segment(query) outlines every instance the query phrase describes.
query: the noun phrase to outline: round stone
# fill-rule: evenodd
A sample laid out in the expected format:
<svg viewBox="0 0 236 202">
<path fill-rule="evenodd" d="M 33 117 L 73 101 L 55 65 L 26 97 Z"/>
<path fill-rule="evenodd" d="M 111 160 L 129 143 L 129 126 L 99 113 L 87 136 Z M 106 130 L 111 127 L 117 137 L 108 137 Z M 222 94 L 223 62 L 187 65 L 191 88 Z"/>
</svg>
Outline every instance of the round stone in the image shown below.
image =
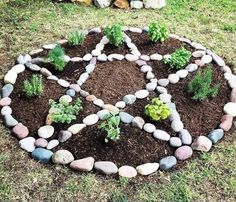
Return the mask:
<svg viewBox="0 0 236 202">
<path fill-rule="evenodd" d="M 170 146 L 175 147 L 180 147 L 182 144 L 181 139 L 177 137 L 171 137 L 169 141 L 170 145 Z"/>
<path fill-rule="evenodd" d="M 140 91 L 136 91 L 135 95 L 138 99 L 142 99 L 147 97 L 149 95 L 149 91 L 147 90 L 138 90 Z"/>
<path fill-rule="evenodd" d="M 213 144 L 215 144 L 220 140 L 223 138 L 224 134 L 224 133 L 223 129 L 216 129 L 212 131 L 211 131 L 208 136 L 209 139 L 211 140 Z"/>
<path fill-rule="evenodd" d="M 103 109 L 107 109 L 111 114 L 115 115 L 119 113 L 119 109 L 113 105 L 109 104 L 105 104 L 103 107 Z"/>
<path fill-rule="evenodd" d="M 110 110 L 104 109 L 99 111 L 98 110 L 97 114 L 100 120 L 104 120 L 110 117 L 111 115 L 109 111 Z"/>
<path fill-rule="evenodd" d="M 157 85 L 157 83 L 153 82 L 148 83 L 146 85 L 146 89 L 149 91 L 154 91 L 156 89 Z"/>
<path fill-rule="evenodd" d="M 193 151 L 191 147 L 187 146 L 181 146 L 183 147 L 179 147 L 175 152 L 175 157 L 179 160 L 183 161 L 191 157 L 193 153 Z"/>
<path fill-rule="evenodd" d="M 54 127 L 49 125 L 47 125 L 40 127 L 38 130 L 38 136 L 42 138 L 46 138 L 45 139 L 49 138 L 53 135 L 54 131 Z"/>
<path fill-rule="evenodd" d="M 236 103 L 230 102 L 226 104 L 223 109 L 225 113 L 234 117 L 236 116 Z"/>
<path fill-rule="evenodd" d="M 212 57 L 209 55 L 205 55 L 200 59 L 206 64 L 208 64 L 212 62 Z"/>
<path fill-rule="evenodd" d="M 201 151 L 203 152 L 207 152 L 211 149 L 212 145 L 212 141 L 208 138 L 204 136 L 200 136 L 198 137 L 194 140 L 194 141 L 191 146 L 193 150 Z"/>
<path fill-rule="evenodd" d="M 104 62 L 108 60 L 106 59 L 108 59 L 106 54 L 102 54 L 97 57 L 98 61 Z"/>
<path fill-rule="evenodd" d="M 171 128 L 176 132 L 180 132 L 184 127 L 182 121 L 181 121 L 177 119 L 173 120 L 171 124 Z"/>
<path fill-rule="evenodd" d="M 71 84 L 70 87 L 72 89 L 76 92 L 78 92 L 76 93 L 80 92 L 81 89 L 79 85 L 77 84 Z"/>
<path fill-rule="evenodd" d="M 11 115 L 12 113 L 12 108 L 8 106 L 4 106 L 1 110 L 1 115 L 3 116 L 7 115 Z"/>
<path fill-rule="evenodd" d="M 137 172 L 141 175 L 145 175 L 143 176 L 149 175 L 157 171 L 159 167 L 159 163 L 145 163 L 147 164 L 140 165 L 136 167 Z"/>
<path fill-rule="evenodd" d="M 86 98 L 87 101 L 92 102 L 98 99 L 93 95 L 88 95 Z"/>
<path fill-rule="evenodd" d="M 148 71 L 146 75 L 146 78 L 150 80 L 151 79 L 155 78 L 155 75 L 150 71 Z"/>
<path fill-rule="evenodd" d="M 116 174 L 118 172 L 118 168 L 117 167 L 113 162 L 107 161 L 97 161 L 96 163 L 95 161 L 94 167 L 97 171 L 103 174 L 107 175 Z"/>
<path fill-rule="evenodd" d="M 193 64 L 189 64 L 185 69 L 189 72 L 193 72 L 197 70 L 198 69 L 198 65 L 191 63 Z"/>
<path fill-rule="evenodd" d="M 90 64 L 85 67 L 87 73 L 89 73 L 89 74 L 93 72 L 95 68 L 95 65 L 94 64 Z"/>
<path fill-rule="evenodd" d="M 167 79 L 159 79 L 158 82 L 159 85 L 165 87 L 169 84 L 169 80 Z"/>
<path fill-rule="evenodd" d="M 138 66 L 141 67 L 142 66 L 147 65 L 146 61 L 140 60 L 136 60 L 138 61 L 135 61 Z"/>
<path fill-rule="evenodd" d="M 194 61 L 196 65 L 200 66 L 198 67 L 203 67 L 205 64 L 203 60 L 198 60 L 200 59 Z"/>
<path fill-rule="evenodd" d="M 123 97 L 123 101 L 128 105 L 129 105 L 133 104 L 136 100 L 136 96 L 134 95 L 128 94 L 130 95 L 126 95 Z"/>
<path fill-rule="evenodd" d="M 144 128 L 145 131 L 149 133 L 153 133 L 156 129 L 155 125 L 154 125 L 150 123 L 146 123 L 143 128 Z"/>
<path fill-rule="evenodd" d="M 119 115 L 121 119 L 122 122 L 126 124 L 130 124 L 134 118 L 134 117 L 129 114 L 125 112 L 120 112 Z"/>
<path fill-rule="evenodd" d="M 52 159 L 53 163 L 58 164 L 66 165 L 67 164 L 72 163 L 70 162 L 74 161 L 74 157 L 73 157 L 72 153 L 67 150 L 59 150 L 57 151 L 53 154 Z"/>
<path fill-rule="evenodd" d="M 56 44 L 47 44 L 43 45 L 43 48 L 47 50 L 55 49 L 54 48 L 58 45 Z"/>
<path fill-rule="evenodd" d="M 89 115 L 83 119 L 83 123 L 89 126 L 94 124 L 98 122 L 99 118 L 97 114 L 92 114 L 90 115 Z"/>
<path fill-rule="evenodd" d="M 141 60 L 148 61 L 150 60 L 150 57 L 147 55 L 142 55 L 139 57 Z"/>
<path fill-rule="evenodd" d="M 3 97 L 5 98 L 0 99 L 0 106 L 5 107 L 3 106 L 7 106 L 11 104 L 11 98 L 7 97 Z"/>
<path fill-rule="evenodd" d="M 183 129 L 179 132 L 179 138 L 181 139 L 182 143 L 182 144 L 189 145 L 192 143 L 192 137 L 190 133 L 187 131 L 189 130 Z"/>
<path fill-rule="evenodd" d="M 58 141 L 61 142 L 65 142 L 70 138 L 72 137 L 72 133 L 68 131 L 64 130 L 61 130 L 58 134 Z"/>
<path fill-rule="evenodd" d="M 4 77 L 4 83 L 7 84 L 15 84 L 17 77 L 17 73 L 14 71 L 13 70 L 9 70 L 5 76 Z"/>
<path fill-rule="evenodd" d="M 36 143 L 34 143 L 36 147 L 45 148 L 47 147 L 48 143 L 49 142 L 45 139 L 43 138 L 39 138 L 34 142 Z"/>
<path fill-rule="evenodd" d="M 51 140 L 50 140 L 47 146 L 47 150 L 48 148 L 50 150 L 59 145 L 59 141 L 55 139 Z"/>
<path fill-rule="evenodd" d="M 173 97 L 169 94 L 163 93 L 165 94 L 160 94 L 159 97 L 162 102 L 166 103 L 170 103 L 171 101 L 171 97 Z"/>
<path fill-rule="evenodd" d="M 97 99 L 93 101 L 94 104 L 99 107 L 103 107 L 104 103 L 104 101 L 100 99 Z"/>
<path fill-rule="evenodd" d="M 4 116 L 4 122 L 7 127 L 13 127 L 17 125 L 18 123 L 18 121 L 10 114 L 8 114 Z"/>
<path fill-rule="evenodd" d="M 88 172 L 92 170 L 94 165 L 94 161 L 95 161 L 93 157 L 87 157 L 82 159 L 76 160 L 70 163 L 70 168 L 74 169 L 72 170 L 81 171 Z"/>
<path fill-rule="evenodd" d="M 180 79 L 178 75 L 176 74 L 170 74 L 168 77 L 169 82 L 172 84 L 176 84 L 179 80 Z"/>
<path fill-rule="evenodd" d="M 193 51 L 192 56 L 196 58 L 200 58 L 204 56 L 206 54 L 205 51 L 204 51 L 199 50 L 194 52 Z"/>
<path fill-rule="evenodd" d="M 121 167 L 120 167 L 118 171 L 119 175 L 119 176 L 127 178 L 132 178 L 136 176 L 137 175 L 137 171 L 135 170 L 136 169 L 130 166 L 123 166 Z"/>
<path fill-rule="evenodd" d="M 47 77 L 52 76 L 52 74 L 49 70 L 45 68 L 41 68 L 40 72 L 43 76 Z"/>
<path fill-rule="evenodd" d="M 27 137 L 25 138 L 20 140 L 19 143 L 20 147 L 28 152 L 32 152 L 35 148 L 34 142 L 35 144 L 35 138 L 31 137 Z"/>
<path fill-rule="evenodd" d="M 115 105 L 115 107 L 122 109 L 125 108 L 126 104 L 124 101 L 118 101 Z"/>
<path fill-rule="evenodd" d="M 163 158 L 162 158 L 159 163 L 160 165 L 160 169 L 163 170 L 167 171 L 168 170 L 175 166 L 177 164 L 177 160 L 176 160 L 175 156 L 168 156 Z"/>
<path fill-rule="evenodd" d="M 48 80 L 57 81 L 59 80 L 57 76 L 52 75 L 47 77 Z"/>
<path fill-rule="evenodd" d="M 20 139 L 22 139 L 28 136 L 29 132 L 28 128 L 21 123 L 18 123 L 12 130 L 13 133 Z"/>
<path fill-rule="evenodd" d="M 158 93 L 163 94 L 167 93 L 167 89 L 165 87 L 161 86 L 157 86 L 156 89 Z"/>
<path fill-rule="evenodd" d="M 234 88 L 236 88 L 236 79 L 232 79 L 228 80 L 228 82 L 229 86 L 233 89 Z"/>
<path fill-rule="evenodd" d="M 30 61 L 31 61 L 32 58 L 31 57 L 29 54 L 22 54 L 17 58 L 17 62 L 20 64 L 24 64 L 23 65 Z"/>
<path fill-rule="evenodd" d="M 83 60 L 86 61 L 90 61 L 92 59 L 92 55 L 89 53 L 85 55 L 84 54 Z"/>
<path fill-rule="evenodd" d="M 166 132 L 162 130 L 155 130 L 153 134 L 153 136 L 157 139 L 164 141 L 169 141 L 170 139 L 170 135 Z"/>
<path fill-rule="evenodd" d="M 140 129 L 142 129 L 145 123 L 144 119 L 141 117 L 137 117 L 139 116 L 135 117 L 134 118 L 132 121 L 132 126 L 136 127 Z"/>
<path fill-rule="evenodd" d="M 53 154 L 54 153 L 49 150 L 42 148 L 36 148 L 32 153 L 32 155 L 31 153 L 33 159 L 40 162 L 45 163 L 49 163 L 51 158 Z"/>
<path fill-rule="evenodd" d="M 72 97 L 74 97 L 76 92 L 74 92 L 76 91 L 72 89 L 68 89 L 66 92 L 66 95 L 68 95 Z"/>
<path fill-rule="evenodd" d="M 59 102 L 62 103 L 68 103 L 72 102 L 72 97 L 68 95 L 64 95 L 60 97 Z"/>
<path fill-rule="evenodd" d="M 130 54 L 126 54 L 125 57 L 126 60 L 132 62 L 137 60 L 140 58 L 136 55 Z"/>
<path fill-rule="evenodd" d="M 86 127 L 86 124 L 75 124 L 71 126 L 67 129 L 67 130 L 73 134 L 73 135 L 77 134 L 83 129 Z"/>
<path fill-rule="evenodd" d="M 172 121 L 176 120 L 177 122 L 177 120 L 180 121 L 180 117 L 179 113 L 175 110 L 172 110 L 169 118 L 171 122 Z"/>
<path fill-rule="evenodd" d="M 150 57 L 151 60 L 158 60 L 158 61 L 162 60 L 163 56 L 159 54 L 152 54 Z"/>
<path fill-rule="evenodd" d="M 2 91 L 2 97 L 4 98 L 5 97 L 9 97 L 12 92 L 14 88 L 12 84 L 7 84 L 3 86 Z"/>
</svg>

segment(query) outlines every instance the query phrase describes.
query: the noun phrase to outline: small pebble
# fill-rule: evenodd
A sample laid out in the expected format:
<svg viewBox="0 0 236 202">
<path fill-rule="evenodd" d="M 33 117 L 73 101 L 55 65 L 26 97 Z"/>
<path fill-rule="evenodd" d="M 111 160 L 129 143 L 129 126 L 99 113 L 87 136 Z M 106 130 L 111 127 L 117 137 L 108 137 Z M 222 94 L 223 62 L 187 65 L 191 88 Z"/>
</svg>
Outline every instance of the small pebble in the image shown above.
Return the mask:
<svg viewBox="0 0 236 202">
<path fill-rule="evenodd" d="M 8 127 L 13 127 L 17 125 L 18 123 L 18 122 L 12 115 L 8 114 L 4 116 L 4 122 L 7 128 Z"/>
<path fill-rule="evenodd" d="M 3 97 L 5 98 L 0 99 L 0 106 L 4 107 L 5 106 L 9 106 L 11 103 L 11 98 L 7 97 Z"/>
<path fill-rule="evenodd" d="M 181 121 L 177 119 L 173 120 L 171 124 L 171 128 L 176 132 L 180 132 L 184 127 L 182 121 Z"/>
<path fill-rule="evenodd" d="M 182 144 L 181 139 L 177 137 L 171 137 L 169 141 L 170 145 L 170 146 L 175 147 L 180 147 Z"/>
<path fill-rule="evenodd" d="M 144 119 L 141 117 L 137 117 L 139 116 L 135 117 L 134 118 L 132 121 L 132 126 L 136 127 L 140 129 L 142 129 L 145 123 Z"/>
<path fill-rule="evenodd" d="M 198 65 L 191 63 L 193 64 L 189 64 L 185 69 L 189 72 L 193 72 L 197 70 L 198 69 Z"/>
<path fill-rule="evenodd" d="M 61 84 L 61 86 L 66 88 L 70 86 L 70 83 L 63 79 L 60 79 L 57 81 L 60 86 Z"/>
<path fill-rule="evenodd" d="M 134 118 L 134 117 L 129 114 L 125 112 L 120 112 L 119 114 L 122 122 L 126 124 L 130 124 Z"/>
<path fill-rule="evenodd" d="M 98 99 L 93 95 L 88 95 L 86 98 L 87 101 L 92 102 Z"/>
<path fill-rule="evenodd" d="M 170 74 L 168 77 L 168 79 L 171 84 L 175 84 L 178 83 L 179 79 L 180 79 L 178 75 L 176 74 Z"/>
<path fill-rule="evenodd" d="M 161 86 L 157 86 L 156 90 L 157 90 L 158 93 L 163 94 L 167 93 L 167 89 L 165 87 Z"/>
<path fill-rule="evenodd" d="M 169 94 L 163 93 L 165 94 L 160 94 L 159 97 L 162 102 L 167 103 L 171 102 L 171 97 L 173 97 Z"/>
<path fill-rule="evenodd" d="M 157 85 L 157 83 L 153 82 L 148 83 L 146 85 L 146 89 L 149 91 L 154 91 L 156 89 Z"/>
<path fill-rule="evenodd" d="M 3 116 L 7 115 L 11 115 L 12 114 L 12 110 L 11 107 L 7 106 L 4 106 L 1 110 L 1 115 Z"/>
<path fill-rule="evenodd" d="M 36 143 L 34 143 L 36 147 L 45 148 L 47 147 L 48 143 L 49 142 L 45 139 L 43 138 L 39 138 L 34 142 Z"/>
<path fill-rule="evenodd" d="M 169 141 L 170 139 L 170 135 L 166 132 L 162 130 L 155 130 L 153 134 L 153 136 L 157 139 L 164 141 Z"/>
<path fill-rule="evenodd" d="M 230 102 L 226 104 L 223 109 L 225 113 L 234 117 L 236 116 L 236 103 Z"/>
<path fill-rule="evenodd" d="M 153 133 L 156 129 L 155 125 L 154 125 L 150 123 L 146 123 L 143 128 L 144 128 L 145 131 L 149 133 Z"/>
<path fill-rule="evenodd" d="M 66 92 L 66 95 L 68 95 L 72 97 L 74 97 L 76 92 L 74 92 L 76 91 L 72 89 L 68 89 Z"/>
</svg>

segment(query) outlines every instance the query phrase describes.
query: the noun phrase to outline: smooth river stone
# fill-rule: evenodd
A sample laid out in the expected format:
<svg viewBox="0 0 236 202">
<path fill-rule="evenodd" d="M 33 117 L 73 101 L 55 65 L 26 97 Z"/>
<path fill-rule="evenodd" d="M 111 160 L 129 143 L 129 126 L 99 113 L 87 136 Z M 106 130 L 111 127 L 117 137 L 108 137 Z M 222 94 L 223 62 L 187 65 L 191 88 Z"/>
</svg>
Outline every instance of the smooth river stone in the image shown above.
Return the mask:
<svg viewBox="0 0 236 202">
<path fill-rule="evenodd" d="M 159 163 L 145 163 L 147 164 L 140 165 L 136 167 L 137 172 L 141 175 L 145 175 L 143 176 L 149 175 L 157 171 L 159 167 Z"/>
<path fill-rule="evenodd" d="M 218 126 L 221 128 L 225 131 L 227 132 L 228 131 L 231 129 L 233 122 L 233 116 L 229 115 L 224 115 L 221 120 L 221 124 Z"/>
<path fill-rule="evenodd" d="M 20 139 L 22 139 L 28 136 L 29 132 L 28 128 L 21 123 L 18 123 L 12 130 L 13 133 Z"/>
<path fill-rule="evenodd" d="M 73 157 L 72 153 L 67 150 L 59 150 L 57 151 L 53 154 L 52 159 L 53 163 L 58 164 L 66 165 L 67 164 L 72 163 L 70 162 L 74 161 L 74 157 Z"/>
<path fill-rule="evenodd" d="M 191 147 L 187 146 L 181 146 L 183 147 L 179 147 L 175 152 L 175 157 L 179 160 L 183 161 L 191 157 L 193 153 L 193 151 Z"/>
<path fill-rule="evenodd" d="M 117 167 L 113 162 L 107 161 L 97 161 L 96 163 L 95 161 L 94 167 L 97 171 L 103 174 L 107 175 L 116 174 L 118 172 L 118 168 Z"/>
<path fill-rule="evenodd" d="M 70 164 L 70 168 L 73 168 L 71 169 L 81 171 L 88 172 L 92 170 L 94 165 L 94 161 L 95 161 L 93 157 L 87 157 L 85 158 L 73 161 Z"/>
<path fill-rule="evenodd" d="M 86 124 L 75 124 L 71 126 L 67 129 L 67 130 L 73 134 L 73 135 L 77 134 L 83 129 L 86 127 Z"/>
<path fill-rule="evenodd" d="M 28 152 L 32 152 L 35 148 L 34 142 L 35 144 L 35 138 L 31 137 L 27 137 L 25 138 L 20 140 L 19 143 L 20 147 Z"/>
<path fill-rule="evenodd" d="M 42 148 L 36 148 L 32 153 L 32 155 L 31 153 L 33 159 L 40 162 L 45 163 L 49 163 L 53 154 L 53 152 L 49 150 Z"/>
<path fill-rule="evenodd" d="M 134 118 L 132 121 L 132 126 L 136 127 L 140 129 L 142 129 L 145 123 L 144 119 L 141 117 L 137 117 L 139 116 L 135 117 Z"/>
<path fill-rule="evenodd" d="M 175 156 L 168 156 L 163 158 L 162 158 L 159 163 L 160 165 L 160 169 L 163 170 L 167 171 L 168 170 L 175 166 L 177 164 L 177 160 L 176 160 Z"/>
<path fill-rule="evenodd" d="M 97 114 L 92 114 L 90 115 L 89 115 L 83 119 L 83 123 L 89 126 L 94 124 L 98 122 L 99 118 Z"/>
<path fill-rule="evenodd" d="M 153 136 L 157 139 L 164 141 L 169 141 L 170 139 L 170 135 L 166 132 L 162 130 L 155 130 L 153 134 Z"/>
<path fill-rule="evenodd" d="M 200 136 L 198 137 L 194 140 L 194 141 L 191 146 L 193 150 L 201 151 L 203 152 L 207 152 L 211 149 L 212 145 L 212 141 L 208 138 L 204 136 Z"/>
<path fill-rule="evenodd" d="M 42 138 L 46 138 L 45 139 L 49 138 L 53 135 L 54 131 L 54 127 L 49 125 L 47 125 L 40 127 L 38 130 L 38 136 Z"/>
<path fill-rule="evenodd" d="M 119 176 L 127 178 L 132 178 L 136 176 L 137 174 L 137 173 L 136 169 L 130 166 L 124 166 L 120 167 L 118 171 L 119 175 Z"/>
</svg>

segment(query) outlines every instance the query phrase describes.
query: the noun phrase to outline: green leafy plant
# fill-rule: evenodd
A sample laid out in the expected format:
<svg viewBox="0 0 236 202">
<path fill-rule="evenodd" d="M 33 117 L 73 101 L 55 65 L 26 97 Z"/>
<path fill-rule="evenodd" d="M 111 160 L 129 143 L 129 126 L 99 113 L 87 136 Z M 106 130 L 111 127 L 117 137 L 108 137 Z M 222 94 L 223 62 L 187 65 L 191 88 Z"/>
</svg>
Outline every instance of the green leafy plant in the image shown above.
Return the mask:
<svg viewBox="0 0 236 202">
<path fill-rule="evenodd" d="M 35 97 L 40 95 L 43 90 L 43 88 L 42 75 L 32 75 L 32 77 L 30 81 L 29 80 L 25 80 L 23 83 L 23 90 L 26 96 L 29 97 Z"/>
<path fill-rule="evenodd" d="M 158 98 L 153 98 L 151 102 L 151 104 L 146 105 L 145 108 L 145 114 L 153 120 L 156 121 L 164 120 L 168 118 L 170 114 L 170 109 L 168 105 L 164 103 Z"/>
<path fill-rule="evenodd" d="M 119 24 L 113 24 L 115 25 L 105 27 L 104 32 L 109 41 L 112 45 L 117 46 L 117 47 L 121 45 L 124 40 L 124 34 L 122 30 L 122 26 Z"/>
<path fill-rule="evenodd" d="M 99 129 L 103 129 L 107 134 L 106 139 L 105 137 L 105 142 L 108 142 L 110 140 L 115 141 L 119 139 L 120 134 L 120 130 L 119 126 L 120 122 L 120 116 L 118 115 L 112 115 L 114 116 L 107 115 L 107 117 L 104 117 L 106 120 L 102 122 L 99 126 Z"/>
<path fill-rule="evenodd" d="M 177 49 L 174 53 L 172 53 L 170 57 L 164 59 L 164 63 L 169 65 L 170 67 L 179 70 L 177 69 L 182 69 L 189 61 L 191 57 L 191 52 L 182 47 L 182 48 Z"/>
<path fill-rule="evenodd" d="M 163 42 L 164 41 L 168 38 L 169 32 L 168 28 L 166 26 L 158 24 L 159 23 L 153 22 L 149 24 L 148 33 L 149 36 L 151 41 L 155 42 L 159 41 Z"/>
<path fill-rule="evenodd" d="M 62 71 L 63 71 L 66 65 L 65 56 L 65 52 L 63 48 L 61 46 L 57 45 L 54 49 L 50 50 L 48 54 L 48 61 L 52 64 L 54 65 L 55 70 Z"/>
<path fill-rule="evenodd" d="M 50 109 L 49 110 L 49 114 L 47 118 L 48 120 L 49 118 L 52 122 L 59 123 L 71 123 L 72 120 L 76 120 L 76 115 L 78 115 L 79 111 L 82 110 L 82 102 L 78 97 L 77 100 L 72 104 L 65 101 L 60 101 L 58 104 L 57 102 L 53 100 L 49 100 Z"/>
<path fill-rule="evenodd" d="M 85 39 L 85 34 L 83 32 L 79 31 L 74 31 L 76 32 L 70 32 L 67 37 L 68 42 L 70 46 L 72 46 L 79 45 L 83 43 Z"/>
<path fill-rule="evenodd" d="M 217 96 L 220 86 L 220 84 L 216 84 L 216 85 L 212 87 L 212 70 L 211 66 L 208 66 L 206 70 L 203 72 L 202 72 L 199 70 L 193 79 L 189 82 L 188 87 L 188 91 L 192 96 L 193 94 L 192 99 L 197 100 L 203 100 L 210 96 L 213 97 Z"/>
</svg>

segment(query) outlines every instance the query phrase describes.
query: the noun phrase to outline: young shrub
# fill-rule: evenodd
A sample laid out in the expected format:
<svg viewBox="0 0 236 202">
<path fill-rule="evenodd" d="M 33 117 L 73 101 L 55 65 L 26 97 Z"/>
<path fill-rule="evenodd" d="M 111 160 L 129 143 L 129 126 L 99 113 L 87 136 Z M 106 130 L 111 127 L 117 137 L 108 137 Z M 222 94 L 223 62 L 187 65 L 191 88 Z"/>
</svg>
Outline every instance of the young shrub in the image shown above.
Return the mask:
<svg viewBox="0 0 236 202">
<path fill-rule="evenodd" d="M 58 103 L 53 100 L 49 100 L 50 107 L 49 114 L 47 118 L 47 120 L 50 120 L 51 122 L 60 123 L 66 123 L 68 124 L 72 122 L 70 121 L 76 120 L 76 115 L 78 115 L 79 111 L 82 110 L 82 102 L 78 97 L 77 99 L 74 103 L 74 104 L 63 101 L 62 101 Z"/>
<path fill-rule="evenodd" d="M 170 114 L 170 109 L 168 105 L 164 103 L 158 98 L 153 98 L 151 102 L 151 104 L 146 105 L 145 108 L 145 113 L 147 116 L 151 118 L 151 120 L 159 122 L 158 121 L 164 120 L 168 118 Z"/>
<path fill-rule="evenodd" d="M 25 80 L 23 83 L 23 91 L 27 97 L 36 97 L 40 95 L 43 90 L 42 75 L 32 75 L 32 77 L 30 81 L 29 80 Z"/>
<path fill-rule="evenodd" d="M 48 61 L 52 64 L 54 65 L 55 70 L 62 71 L 63 71 L 66 65 L 65 57 L 65 53 L 63 48 L 61 46 L 57 45 L 54 49 L 50 50 L 48 54 Z"/>
<path fill-rule="evenodd" d="M 163 25 L 159 25 L 158 23 L 154 22 L 153 22 L 149 24 L 148 33 L 150 40 L 154 42 L 160 41 L 161 42 L 165 41 L 168 37 L 169 33 L 169 31 L 167 27 Z"/>
<path fill-rule="evenodd" d="M 79 45 L 83 43 L 85 39 L 85 34 L 83 32 L 79 31 L 74 31 L 76 32 L 72 32 L 68 34 L 67 39 L 70 46 L 72 46 Z"/>
<path fill-rule="evenodd" d="M 213 97 L 217 96 L 220 86 L 220 84 L 216 84 L 215 86 L 212 86 L 212 70 L 211 66 L 208 66 L 206 70 L 204 72 L 198 71 L 194 78 L 189 82 L 188 87 L 188 92 L 192 95 L 192 99 L 197 100 L 203 100 L 207 98 L 208 97 Z"/>
<path fill-rule="evenodd" d="M 122 26 L 119 24 L 113 24 L 115 25 L 105 27 L 104 32 L 104 33 L 108 39 L 111 44 L 117 47 L 121 45 L 123 43 L 124 39 L 124 34 L 122 30 Z"/>
<path fill-rule="evenodd" d="M 106 141 L 106 143 L 110 140 L 115 141 L 119 139 L 120 134 L 120 130 L 119 126 L 120 122 L 120 116 L 118 115 L 114 115 L 112 116 L 107 116 L 107 119 L 99 125 L 99 129 L 103 129 L 106 133 L 105 143 Z"/>
<path fill-rule="evenodd" d="M 170 67 L 175 69 L 178 70 L 183 68 L 189 61 L 191 57 L 191 52 L 187 50 L 183 47 L 178 49 L 173 53 L 172 53 L 170 57 L 164 59 L 164 63 L 169 65 Z"/>
</svg>

